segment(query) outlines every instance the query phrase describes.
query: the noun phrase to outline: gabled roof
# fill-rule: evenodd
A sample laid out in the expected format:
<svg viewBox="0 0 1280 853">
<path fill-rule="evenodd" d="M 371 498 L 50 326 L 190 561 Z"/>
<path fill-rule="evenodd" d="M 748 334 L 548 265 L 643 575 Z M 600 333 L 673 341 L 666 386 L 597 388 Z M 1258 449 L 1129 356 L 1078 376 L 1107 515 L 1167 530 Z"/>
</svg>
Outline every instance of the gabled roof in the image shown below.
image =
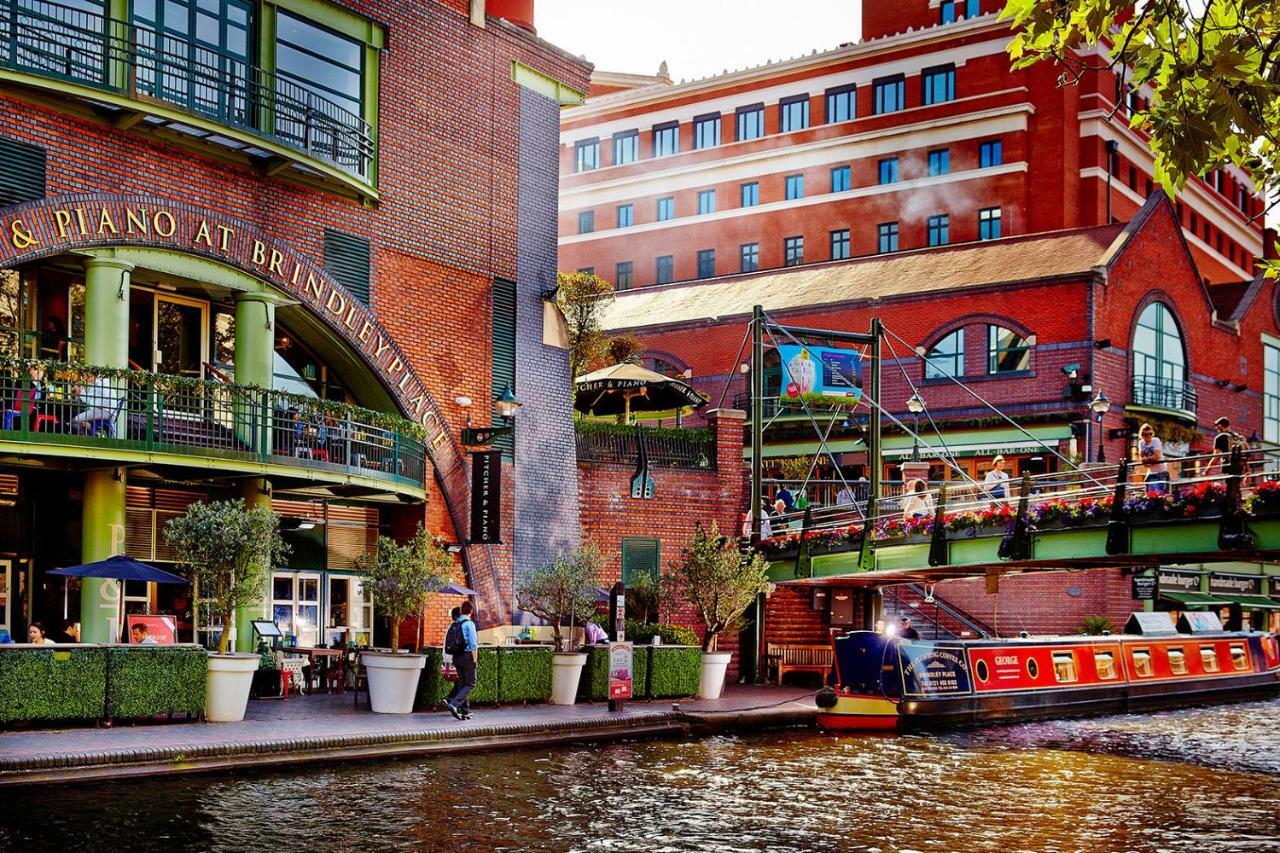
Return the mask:
<svg viewBox="0 0 1280 853">
<path fill-rule="evenodd" d="M 662 286 L 640 288 L 620 293 L 604 313 L 603 326 L 613 330 L 677 324 L 749 314 L 757 303 L 769 312 L 853 302 L 872 301 L 918 293 L 930 293 L 1096 274 L 1134 232 L 1119 224 L 1045 233 L 874 256 L 850 260 Z"/>
</svg>

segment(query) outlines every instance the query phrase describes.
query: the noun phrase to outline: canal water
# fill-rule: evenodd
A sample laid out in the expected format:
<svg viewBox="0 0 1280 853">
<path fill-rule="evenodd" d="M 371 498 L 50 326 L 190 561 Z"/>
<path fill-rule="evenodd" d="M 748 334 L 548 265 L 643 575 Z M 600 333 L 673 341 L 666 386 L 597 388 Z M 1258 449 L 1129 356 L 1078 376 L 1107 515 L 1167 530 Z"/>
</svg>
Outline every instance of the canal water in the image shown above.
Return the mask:
<svg viewBox="0 0 1280 853">
<path fill-rule="evenodd" d="M 800 731 L 688 741 L 653 741 L 204 777 L 175 777 L 0 793 L 0 850 L 68 850 L 184 851 L 191 850 L 514 850 L 685 851 L 754 850 L 880 851 L 1280 851 L 1280 700 L 1146 715 L 1045 722 L 928 735 L 839 737 Z"/>
</svg>

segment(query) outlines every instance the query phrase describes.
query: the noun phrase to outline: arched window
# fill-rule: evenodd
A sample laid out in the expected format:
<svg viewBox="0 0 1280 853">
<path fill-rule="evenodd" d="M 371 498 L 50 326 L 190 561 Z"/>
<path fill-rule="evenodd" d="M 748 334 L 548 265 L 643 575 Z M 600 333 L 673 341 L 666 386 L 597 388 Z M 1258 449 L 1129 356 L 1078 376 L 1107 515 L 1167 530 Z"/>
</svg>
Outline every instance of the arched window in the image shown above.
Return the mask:
<svg viewBox="0 0 1280 853">
<path fill-rule="evenodd" d="M 1134 400 L 1135 404 L 1182 410 L 1188 408 L 1183 398 L 1186 375 L 1186 357 L 1181 333 L 1171 311 L 1162 302 L 1153 302 L 1144 309 L 1138 319 L 1134 334 L 1133 348 L 1134 358 Z"/>
<path fill-rule="evenodd" d="M 935 343 L 925 356 L 924 379 L 944 378 L 949 376 L 958 377 L 964 375 L 964 328 L 954 331 Z"/>
<path fill-rule="evenodd" d="M 988 325 L 987 373 L 992 374 L 1010 373 L 1030 370 L 1030 342 L 1013 330 L 997 325 Z"/>
</svg>

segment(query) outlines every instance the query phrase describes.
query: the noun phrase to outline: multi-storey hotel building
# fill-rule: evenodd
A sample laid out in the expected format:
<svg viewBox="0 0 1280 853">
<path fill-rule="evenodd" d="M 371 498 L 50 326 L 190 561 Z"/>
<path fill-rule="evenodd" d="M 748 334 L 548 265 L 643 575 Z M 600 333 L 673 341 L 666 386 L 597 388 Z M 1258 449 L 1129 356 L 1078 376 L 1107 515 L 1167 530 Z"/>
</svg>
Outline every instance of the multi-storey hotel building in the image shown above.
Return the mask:
<svg viewBox="0 0 1280 853">
<path fill-rule="evenodd" d="M 1010 72 L 1008 23 L 998 20 L 998 0 L 906 0 L 895 3 L 863 3 L 863 39 L 836 49 L 679 84 L 660 76 L 601 75 L 587 104 L 565 111 L 561 125 L 560 268 L 590 269 L 620 289 L 1129 220 L 1153 192 L 1153 158 L 1143 134 L 1128 128 L 1128 109 L 1153 93 L 1127 89 L 1110 72 L 1087 77 L 1077 86 L 1058 86 L 1057 71 L 1048 65 Z M 1250 279 L 1263 248 L 1262 205 L 1247 174 L 1227 167 L 1191 181 L 1177 199 L 1177 216 L 1201 274 L 1213 283 Z"/>
<path fill-rule="evenodd" d="M 250 641 L 249 619 L 270 615 L 303 645 L 369 639 L 376 616 L 351 567 L 380 531 L 404 536 L 420 523 L 461 548 L 460 579 L 475 589 L 484 629 L 511 624 L 513 565 L 536 565 L 577 540 L 577 512 L 566 351 L 544 341 L 544 295 L 554 282 L 557 131 L 560 107 L 587 89 L 587 66 L 534 36 L 531 2 L 468 0 L 15 0 L 0 7 L 0 509 L 0 630 L 23 637 L 28 621 L 43 620 L 55 634 L 63 619 L 82 621 L 85 641 L 117 640 L 121 611 L 174 613 L 186 638 L 224 629 L 193 618 L 186 589 L 88 580 L 76 588 L 46 571 L 122 553 L 160 565 L 173 559 L 162 527 L 193 501 L 238 496 L 280 512 L 293 555 L 274 571 L 266 598 L 243 612 L 236 628 L 241 649 Z M 502 524 L 489 541 L 470 542 L 471 477 L 463 430 L 490 427 L 492 402 L 509 388 L 523 402 L 514 431 L 494 445 L 505 452 Z"/>
</svg>

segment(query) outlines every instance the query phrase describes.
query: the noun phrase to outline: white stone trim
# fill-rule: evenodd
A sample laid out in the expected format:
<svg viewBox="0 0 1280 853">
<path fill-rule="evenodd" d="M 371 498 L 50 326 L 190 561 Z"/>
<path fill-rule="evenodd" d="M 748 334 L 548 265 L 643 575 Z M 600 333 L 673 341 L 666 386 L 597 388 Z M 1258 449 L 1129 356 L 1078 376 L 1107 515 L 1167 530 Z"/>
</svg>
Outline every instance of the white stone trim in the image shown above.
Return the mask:
<svg viewBox="0 0 1280 853">
<path fill-rule="evenodd" d="M 1008 37 L 967 44 L 927 54 L 921 54 L 791 82 L 665 108 L 659 103 L 653 111 L 571 128 L 560 133 L 561 144 L 572 147 L 575 142 L 599 136 L 602 141 L 617 132 L 640 130 L 642 137 L 654 126 L 675 121 L 686 124 L 698 115 L 719 112 L 723 115 L 732 114 L 740 107 L 759 102 L 769 105 L 784 98 L 807 92 L 811 97 L 833 87 L 850 85 L 867 86 L 876 78 L 902 74 L 909 78 L 918 75 L 923 68 L 954 63 L 959 70 L 971 59 L 1004 53 L 1008 43 Z M 562 113 L 562 124 L 579 121 L 583 116 L 580 109 L 570 109 Z M 663 89 L 663 102 L 679 97 L 679 86 Z"/>
<path fill-rule="evenodd" d="M 998 166 L 953 172 L 943 175 L 896 182 L 891 184 L 866 186 L 836 193 L 827 192 L 799 199 L 775 201 L 746 208 L 736 207 L 705 214 L 681 217 L 675 219 L 626 227 L 595 231 L 587 234 L 568 235 L 560 237 L 558 245 L 565 246 L 618 237 L 652 232 L 749 216 L 898 192 L 908 192 L 948 184 L 980 180 L 991 177 L 1028 171 L 1028 164 L 1022 160 Z"/>
<path fill-rule="evenodd" d="M 867 132 L 727 157 L 703 163 L 686 164 L 662 171 L 639 173 L 596 182 L 561 187 L 560 205 L 562 212 L 666 195 L 677 191 L 752 180 L 762 176 L 898 153 L 904 149 L 928 147 L 1007 133 L 1025 132 L 1034 107 L 1024 103 Z"/>
</svg>

